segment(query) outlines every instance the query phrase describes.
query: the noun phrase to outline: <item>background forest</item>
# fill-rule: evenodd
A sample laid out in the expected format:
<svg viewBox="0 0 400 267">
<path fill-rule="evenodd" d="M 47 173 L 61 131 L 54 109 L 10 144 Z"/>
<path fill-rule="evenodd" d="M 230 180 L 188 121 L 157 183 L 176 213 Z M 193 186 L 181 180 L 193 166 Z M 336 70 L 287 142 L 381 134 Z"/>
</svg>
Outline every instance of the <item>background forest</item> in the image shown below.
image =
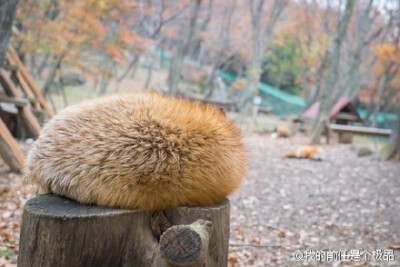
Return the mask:
<svg viewBox="0 0 400 267">
<path fill-rule="evenodd" d="M 366 109 L 366 124 L 376 124 L 377 112 L 395 112 L 400 99 L 399 2 L 387 0 L 337 1 L 289 1 L 235 0 L 220 1 L 206 0 L 187 1 L 159 0 L 128 1 L 94 0 L 86 1 L 56 0 L 20 1 L 15 20 L 12 41 L 34 77 L 42 81 L 42 91 L 48 97 L 60 88 L 59 72 L 66 74 L 72 71 L 79 75 L 74 78 L 88 84 L 82 90 L 89 90 L 98 95 L 121 89 L 130 90 L 134 88 L 118 86 L 126 78 L 134 78 L 139 67 L 146 69 L 144 83 L 136 87 L 162 86 L 171 93 L 185 93 L 191 89 L 205 97 L 211 97 L 217 77 L 224 73 L 232 74 L 225 82 L 244 81 L 229 89 L 242 94 L 243 103 L 261 92 L 256 89 L 259 81 L 285 92 L 301 97 L 306 101 L 299 106 L 304 107 L 328 94 L 333 98 L 346 96 L 358 102 L 358 106 Z M 159 72 L 165 73 L 166 81 L 153 82 Z M 180 84 L 180 80 L 198 85 L 194 87 Z"/>
</svg>

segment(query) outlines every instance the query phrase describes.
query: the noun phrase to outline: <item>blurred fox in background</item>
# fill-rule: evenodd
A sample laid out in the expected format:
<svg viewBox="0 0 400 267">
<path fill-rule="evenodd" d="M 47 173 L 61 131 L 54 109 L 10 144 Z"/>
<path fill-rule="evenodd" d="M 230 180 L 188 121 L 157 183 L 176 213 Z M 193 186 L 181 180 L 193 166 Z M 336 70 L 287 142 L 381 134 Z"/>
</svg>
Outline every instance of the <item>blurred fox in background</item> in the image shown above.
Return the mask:
<svg viewBox="0 0 400 267">
<path fill-rule="evenodd" d="M 322 160 L 320 156 L 321 152 L 322 152 L 321 149 L 318 148 L 313 146 L 303 146 L 294 151 L 290 151 L 284 155 L 284 158 L 290 158 L 307 159 L 318 160 L 318 161 Z"/>
</svg>

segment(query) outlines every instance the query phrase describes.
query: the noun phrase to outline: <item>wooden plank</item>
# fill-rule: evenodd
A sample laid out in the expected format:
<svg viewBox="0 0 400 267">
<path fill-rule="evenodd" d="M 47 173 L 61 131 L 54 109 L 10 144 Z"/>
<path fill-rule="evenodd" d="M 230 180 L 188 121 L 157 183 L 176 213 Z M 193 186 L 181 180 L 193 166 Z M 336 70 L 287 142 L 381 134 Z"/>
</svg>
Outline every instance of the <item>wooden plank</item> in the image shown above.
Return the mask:
<svg viewBox="0 0 400 267">
<path fill-rule="evenodd" d="M 42 107 L 46 112 L 49 118 L 53 117 L 54 115 L 53 111 L 52 110 L 36 85 L 23 64 L 20 60 L 17 54 L 11 46 L 8 46 L 8 50 L 10 58 L 12 58 L 17 64 L 19 68 L 18 72 L 20 72 L 27 83 L 31 89 L 33 93 L 39 100 L 40 104 Z"/>
<path fill-rule="evenodd" d="M 329 128 L 333 131 L 338 132 L 346 132 L 356 134 L 374 136 L 383 136 L 387 137 L 391 136 L 392 132 L 392 130 L 388 129 L 383 129 L 368 127 L 353 126 L 345 125 L 334 124 L 330 124 Z"/>
<path fill-rule="evenodd" d="M 7 64 L 6 62 L 3 66 L 3 70 L 4 69 L 8 71 L 15 71 L 19 69 L 17 65 L 12 65 L 7 62 Z"/>
<path fill-rule="evenodd" d="M 9 76 L 4 70 L 0 70 L 0 83 L 3 87 L 7 94 L 11 96 L 16 97 L 22 98 L 23 96 L 23 95 L 17 88 Z"/>
<path fill-rule="evenodd" d="M 24 165 L 24 156 L 17 143 L 2 120 L 0 118 L 0 153 L 3 159 L 11 169 L 13 171 L 17 172 L 21 172 Z"/>
<path fill-rule="evenodd" d="M 17 71 L 16 74 L 16 76 L 20 85 L 22 89 L 25 93 L 27 98 L 31 99 L 35 99 L 36 98 L 32 91 L 31 90 L 28 85 L 23 78 L 20 72 Z M 36 102 L 37 103 L 33 103 L 32 106 L 33 107 L 38 110 L 41 110 L 40 103 Z"/>
<path fill-rule="evenodd" d="M 39 137 L 41 130 L 40 124 L 39 123 L 37 119 L 27 106 L 23 107 L 20 113 L 21 116 L 25 126 L 27 130 L 33 137 L 37 139 Z"/>
<path fill-rule="evenodd" d="M 16 77 L 20 85 L 22 90 L 25 94 L 27 98 L 32 99 L 36 98 L 32 91 L 26 82 L 22 75 L 19 71 L 14 71 Z M 11 64 L 13 64 L 17 66 L 18 68 L 19 69 L 17 60 L 7 51 L 7 57 Z M 35 109 L 39 110 L 41 109 L 40 104 L 41 103 L 35 103 L 32 105 Z"/>
<path fill-rule="evenodd" d="M 338 113 L 334 118 L 335 120 L 339 119 L 340 120 L 357 121 L 360 119 L 355 115 L 354 114 L 342 113 Z"/>
<path fill-rule="evenodd" d="M 38 121 L 32 112 L 29 105 L 26 105 L 20 109 L 20 113 L 25 125 L 27 130 L 34 138 L 38 138 L 40 134 L 41 127 Z M 4 70 L 0 70 L 0 83 L 8 94 L 9 95 L 13 97 L 20 98 L 22 98 L 22 93 L 16 88 L 14 84 L 10 78 L 5 72 Z"/>
<path fill-rule="evenodd" d="M 29 104 L 29 101 L 23 98 L 12 97 L 4 95 L 0 95 L 0 102 L 3 103 L 8 103 L 13 104 L 18 107 L 23 107 Z"/>
</svg>

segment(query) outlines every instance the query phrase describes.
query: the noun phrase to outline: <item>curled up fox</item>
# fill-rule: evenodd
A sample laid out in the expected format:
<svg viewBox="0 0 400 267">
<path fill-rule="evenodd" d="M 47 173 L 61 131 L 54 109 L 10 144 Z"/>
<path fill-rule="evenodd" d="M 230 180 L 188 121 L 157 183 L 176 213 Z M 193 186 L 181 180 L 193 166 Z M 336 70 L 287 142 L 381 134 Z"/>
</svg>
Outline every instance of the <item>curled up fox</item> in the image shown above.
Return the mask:
<svg viewBox="0 0 400 267">
<path fill-rule="evenodd" d="M 169 207 L 182 206 L 202 206 L 218 204 L 228 195 L 238 188 L 247 170 L 246 154 L 239 132 L 219 109 L 208 105 L 202 105 L 156 93 L 141 92 L 128 95 L 118 95 L 92 100 L 66 108 L 58 114 L 45 125 L 39 138 L 35 142 L 28 155 L 24 173 L 26 180 L 36 185 L 41 193 L 54 193 L 87 204 L 145 210 L 161 210 Z"/>
</svg>

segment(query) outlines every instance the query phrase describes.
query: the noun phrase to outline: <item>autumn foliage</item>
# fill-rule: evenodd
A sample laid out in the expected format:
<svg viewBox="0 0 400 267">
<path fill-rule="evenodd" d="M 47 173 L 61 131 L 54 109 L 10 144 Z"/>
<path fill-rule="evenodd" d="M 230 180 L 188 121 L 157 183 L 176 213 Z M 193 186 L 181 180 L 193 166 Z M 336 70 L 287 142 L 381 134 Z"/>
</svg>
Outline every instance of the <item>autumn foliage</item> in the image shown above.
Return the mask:
<svg viewBox="0 0 400 267">
<path fill-rule="evenodd" d="M 174 57 L 196 60 L 211 77 L 203 77 L 211 85 L 217 69 L 230 72 L 246 82 L 240 94 L 244 95 L 252 84 L 251 80 L 256 79 L 291 93 L 296 94 L 311 102 L 319 98 L 328 76 L 333 37 L 338 26 L 338 19 L 342 16 L 345 1 L 263 1 L 231 0 L 223 1 L 201 0 L 199 12 L 194 12 L 195 1 L 175 1 L 155 0 L 151 1 L 103 0 L 78 1 L 74 0 L 47 0 L 41 1 L 25 0 L 20 2 L 15 26 L 20 32 L 13 37 L 13 43 L 27 60 L 37 62 L 31 65 L 37 69 L 40 77 L 42 67 L 51 68 L 52 63 L 60 62 L 80 69 L 84 75 L 88 75 L 98 80 L 102 77 L 107 80 L 120 80 L 126 77 L 124 69 L 128 73 L 134 62 L 143 61 L 153 69 L 155 63 L 155 51 L 164 51 Z M 340 51 L 339 73 L 335 88 L 339 93 L 352 99 L 359 98 L 363 106 L 372 110 L 374 105 L 385 106 L 386 111 L 393 110 L 399 97 L 398 86 L 399 82 L 399 27 L 395 17 L 397 5 L 394 1 L 357 1 Z M 256 27 L 254 23 L 256 4 L 261 8 L 261 16 Z M 269 36 L 267 41 L 257 43 L 256 31 Z M 254 49 L 259 46 L 261 52 L 257 56 Z M 182 49 L 182 44 L 188 43 L 189 49 Z M 235 83 L 231 91 L 238 91 Z M 185 67 L 178 72 L 189 71 Z M 257 72 L 260 67 L 260 75 L 252 75 Z M 270 21 L 275 15 L 276 21 Z M 169 66 L 160 64 L 161 68 Z"/>
</svg>

